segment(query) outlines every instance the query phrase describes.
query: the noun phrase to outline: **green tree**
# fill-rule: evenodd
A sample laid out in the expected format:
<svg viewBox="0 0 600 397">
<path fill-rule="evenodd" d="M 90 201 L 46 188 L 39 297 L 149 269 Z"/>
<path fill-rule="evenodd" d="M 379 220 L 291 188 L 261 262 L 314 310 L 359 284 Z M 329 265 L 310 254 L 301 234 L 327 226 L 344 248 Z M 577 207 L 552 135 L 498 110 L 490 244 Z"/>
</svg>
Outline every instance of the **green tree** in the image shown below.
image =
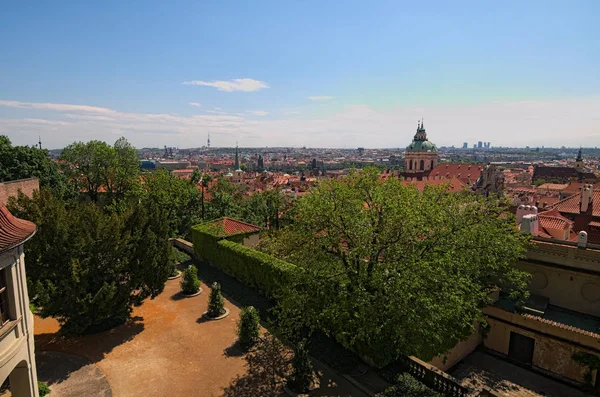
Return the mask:
<svg viewBox="0 0 600 397">
<path fill-rule="evenodd" d="M 243 349 L 247 349 L 253 345 L 259 340 L 260 334 L 260 320 L 258 311 L 252 306 L 247 306 L 241 312 L 237 330 L 238 336 L 238 340 Z"/>
<path fill-rule="evenodd" d="M 107 213 L 92 203 L 68 202 L 44 189 L 30 197 L 21 194 L 10 202 L 10 209 L 15 215 L 32 221 L 38 225 L 38 232 L 26 246 L 28 279 L 31 295 L 36 297 L 43 317 L 56 317 L 65 333 L 80 334 L 123 322 L 129 317 L 133 306 L 139 304 L 148 297 L 155 297 L 162 291 L 170 271 L 170 243 L 168 239 L 167 212 L 155 203 L 147 200 L 135 204 L 122 213 Z"/>
<path fill-rule="evenodd" d="M 172 175 L 166 170 L 159 170 L 153 173 L 147 173 L 142 175 L 143 181 L 143 195 L 148 200 L 154 202 L 168 213 L 169 236 L 185 236 L 189 234 L 191 226 L 200 222 L 200 193 L 196 186 L 184 179 L 177 178 Z"/>
<path fill-rule="evenodd" d="M 224 178 L 219 178 L 211 187 L 210 192 L 212 197 L 206 211 L 206 219 L 210 220 L 224 217 L 241 218 L 241 210 L 240 203 L 242 199 L 241 193 L 237 186 L 234 185 Z"/>
<path fill-rule="evenodd" d="M 289 380 L 289 383 L 293 390 L 302 393 L 308 392 L 313 380 L 313 367 L 304 341 L 300 341 L 294 348 L 294 355 L 291 361 L 293 370 Z"/>
<path fill-rule="evenodd" d="M 60 157 L 63 162 L 63 172 L 76 187 L 78 191 L 86 193 L 92 201 L 98 202 L 100 192 L 106 192 L 109 199 L 122 199 L 129 193 L 139 188 L 139 162 L 135 149 L 123 138 L 119 138 L 112 147 L 103 141 L 76 142 L 64 148 Z"/>
<path fill-rule="evenodd" d="M 52 189 L 56 193 L 62 196 L 69 193 L 65 176 L 58 171 L 58 165 L 48 157 L 48 151 L 31 146 L 13 146 L 10 140 L 5 136 L 0 136 L 0 182 L 29 178 L 34 177 L 39 179 L 40 187 Z"/>
<path fill-rule="evenodd" d="M 211 291 L 209 299 L 208 312 L 207 311 L 208 316 L 213 317 L 217 317 L 222 315 L 225 313 L 224 302 L 221 292 L 221 287 L 219 283 L 215 282 L 211 285 Z"/>
<path fill-rule="evenodd" d="M 263 242 L 262 249 L 298 265 L 304 269 L 278 299 L 280 320 L 289 331 L 305 327 L 321 329 L 336 337 L 342 344 L 383 364 L 395 359 L 401 354 L 414 355 L 426 360 L 447 351 L 471 334 L 474 322 L 482 317 L 481 308 L 489 303 L 488 294 L 499 286 L 516 298 L 526 293 L 527 274 L 511 266 L 525 251 L 526 238 L 515 232 L 514 221 L 500 202 L 463 192 L 448 192 L 440 188 L 426 188 L 422 193 L 412 187 L 404 187 L 396 177 L 380 182 L 378 169 L 368 168 L 362 171 L 351 172 L 343 181 L 325 180 L 295 204 L 295 222 Z"/>
<path fill-rule="evenodd" d="M 185 269 L 181 283 L 181 289 L 184 294 L 191 295 L 197 293 L 200 289 L 200 282 L 198 278 L 197 272 L 197 268 L 192 265 Z"/>
<path fill-rule="evenodd" d="M 377 394 L 377 397 L 443 397 L 443 394 L 436 392 L 432 390 L 409 374 L 405 373 L 399 376 L 396 384 L 386 389 L 384 392 Z"/>
</svg>

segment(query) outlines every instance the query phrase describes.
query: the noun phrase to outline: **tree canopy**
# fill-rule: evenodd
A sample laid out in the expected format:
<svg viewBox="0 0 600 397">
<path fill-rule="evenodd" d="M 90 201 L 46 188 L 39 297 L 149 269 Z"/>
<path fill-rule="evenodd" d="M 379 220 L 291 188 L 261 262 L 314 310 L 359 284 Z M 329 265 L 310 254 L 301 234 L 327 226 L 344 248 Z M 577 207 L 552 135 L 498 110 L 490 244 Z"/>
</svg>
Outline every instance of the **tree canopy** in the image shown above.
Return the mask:
<svg viewBox="0 0 600 397">
<path fill-rule="evenodd" d="M 40 149 L 33 146 L 13 146 L 10 140 L 5 136 L 0 136 L 0 182 L 9 181 L 34 177 L 39 179 L 41 187 L 52 189 L 59 194 L 65 194 L 67 189 L 67 181 L 65 177 L 58 172 L 58 166 L 49 158 L 47 150 Z"/>
<path fill-rule="evenodd" d="M 380 181 L 375 168 L 352 172 L 345 180 L 323 180 L 311 193 L 296 202 L 294 223 L 264 241 L 261 249 L 301 266 L 304 270 L 279 299 L 280 320 L 290 322 L 289 330 L 304 327 L 323 330 L 333 335 L 346 346 L 381 363 L 392 361 L 400 354 L 415 355 L 426 360 L 445 352 L 470 335 L 475 321 L 482 318 L 481 308 L 487 304 L 489 292 L 499 286 L 517 297 L 526 292 L 527 275 L 510 266 L 524 253 L 526 238 L 515 232 L 514 226 L 502 203 L 464 192 L 449 192 L 441 188 L 426 188 L 422 193 L 414 188 L 403 186 L 397 178 Z"/>
<path fill-rule="evenodd" d="M 96 204 L 64 200 L 45 189 L 34 192 L 32 199 L 20 193 L 17 200 L 11 200 L 10 209 L 15 215 L 32 221 L 38 225 L 38 232 L 25 246 L 27 261 L 27 274 L 30 293 L 41 308 L 41 315 L 56 317 L 66 333 L 81 333 L 124 321 L 129 315 L 133 305 L 141 303 L 146 297 L 154 297 L 161 292 L 171 271 L 171 252 L 168 231 L 167 211 L 152 200 L 144 200 L 130 206 L 122 213 L 106 211 Z"/>
<path fill-rule="evenodd" d="M 98 202 L 100 192 L 106 192 L 110 199 L 121 199 L 139 186 L 139 161 L 135 149 L 123 138 L 119 138 L 112 147 L 103 141 L 76 142 L 64 148 L 60 157 L 63 163 L 63 172 L 77 188 L 79 192 L 85 192 L 93 202 Z"/>
</svg>

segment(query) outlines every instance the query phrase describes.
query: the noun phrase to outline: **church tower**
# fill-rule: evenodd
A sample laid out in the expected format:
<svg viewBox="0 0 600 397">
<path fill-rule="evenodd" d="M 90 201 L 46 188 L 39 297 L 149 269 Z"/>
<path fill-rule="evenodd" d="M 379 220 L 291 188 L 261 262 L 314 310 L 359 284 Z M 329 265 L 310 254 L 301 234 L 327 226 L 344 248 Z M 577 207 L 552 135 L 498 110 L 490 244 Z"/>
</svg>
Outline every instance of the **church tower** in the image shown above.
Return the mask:
<svg viewBox="0 0 600 397">
<path fill-rule="evenodd" d="M 430 171 L 438 165 L 439 157 L 437 147 L 433 143 L 428 140 L 423 120 L 418 121 L 417 130 L 411 143 L 406 149 L 405 154 L 405 167 L 404 176 L 408 178 L 416 178 L 419 180 L 428 175 Z"/>
<path fill-rule="evenodd" d="M 576 169 L 579 171 L 583 171 L 584 165 L 582 154 L 582 150 L 580 147 L 576 160 Z"/>
</svg>

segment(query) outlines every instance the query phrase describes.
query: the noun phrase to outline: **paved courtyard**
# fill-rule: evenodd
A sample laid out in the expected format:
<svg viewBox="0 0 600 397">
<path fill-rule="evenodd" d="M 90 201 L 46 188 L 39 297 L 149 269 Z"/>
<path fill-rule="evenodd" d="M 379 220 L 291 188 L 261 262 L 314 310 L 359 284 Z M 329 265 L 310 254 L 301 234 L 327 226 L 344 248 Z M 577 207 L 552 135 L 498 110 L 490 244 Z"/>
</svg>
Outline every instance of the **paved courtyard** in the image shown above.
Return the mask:
<svg viewBox="0 0 600 397">
<path fill-rule="evenodd" d="M 484 385 L 490 387 L 502 396 L 513 397 L 536 397 L 540 396 L 553 397 L 589 397 L 590 395 L 574 388 L 537 374 L 482 352 L 476 351 L 466 358 L 449 373 L 454 377 L 460 380 L 462 384 L 479 391 Z"/>
<path fill-rule="evenodd" d="M 154 300 L 148 300 L 141 306 L 134 309 L 132 320 L 121 326 L 103 333 L 76 338 L 65 339 L 57 336 L 58 326 L 56 320 L 35 318 L 35 338 L 37 351 L 61 352 L 83 357 L 97 366 L 106 377 L 114 397 L 187 396 L 220 396 L 230 393 L 235 380 L 244 377 L 246 370 L 244 357 L 233 347 L 236 340 L 236 323 L 241 309 L 226 299 L 226 306 L 232 311 L 228 318 L 217 321 L 205 321 L 200 318 L 207 307 L 210 288 L 202 283 L 203 293 L 199 296 L 183 299 L 179 294 L 179 279 L 167 281 L 164 292 Z M 364 395 L 343 378 L 328 368 L 317 366 L 321 371 L 321 389 L 315 396 L 351 396 L 360 397 Z M 106 396 L 102 390 L 86 397 Z M 67 374 L 62 387 L 67 389 L 69 380 Z M 51 385 L 52 390 L 59 387 Z"/>
</svg>

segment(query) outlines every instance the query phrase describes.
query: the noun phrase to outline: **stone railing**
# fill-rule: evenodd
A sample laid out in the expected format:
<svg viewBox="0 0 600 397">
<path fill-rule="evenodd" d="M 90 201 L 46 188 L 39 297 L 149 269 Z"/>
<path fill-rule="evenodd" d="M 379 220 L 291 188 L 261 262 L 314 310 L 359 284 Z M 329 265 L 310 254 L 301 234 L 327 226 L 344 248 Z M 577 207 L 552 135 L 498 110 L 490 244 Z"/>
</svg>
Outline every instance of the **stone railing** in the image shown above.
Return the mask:
<svg viewBox="0 0 600 397">
<path fill-rule="evenodd" d="M 468 396 L 472 391 L 461 385 L 459 381 L 444 372 L 429 364 L 413 356 L 409 357 L 405 357 L 401 360 L 405 368 L 405 371 L 430 388 L 447 396 L 452 397 L 463 397 Z"/>
</svg>

